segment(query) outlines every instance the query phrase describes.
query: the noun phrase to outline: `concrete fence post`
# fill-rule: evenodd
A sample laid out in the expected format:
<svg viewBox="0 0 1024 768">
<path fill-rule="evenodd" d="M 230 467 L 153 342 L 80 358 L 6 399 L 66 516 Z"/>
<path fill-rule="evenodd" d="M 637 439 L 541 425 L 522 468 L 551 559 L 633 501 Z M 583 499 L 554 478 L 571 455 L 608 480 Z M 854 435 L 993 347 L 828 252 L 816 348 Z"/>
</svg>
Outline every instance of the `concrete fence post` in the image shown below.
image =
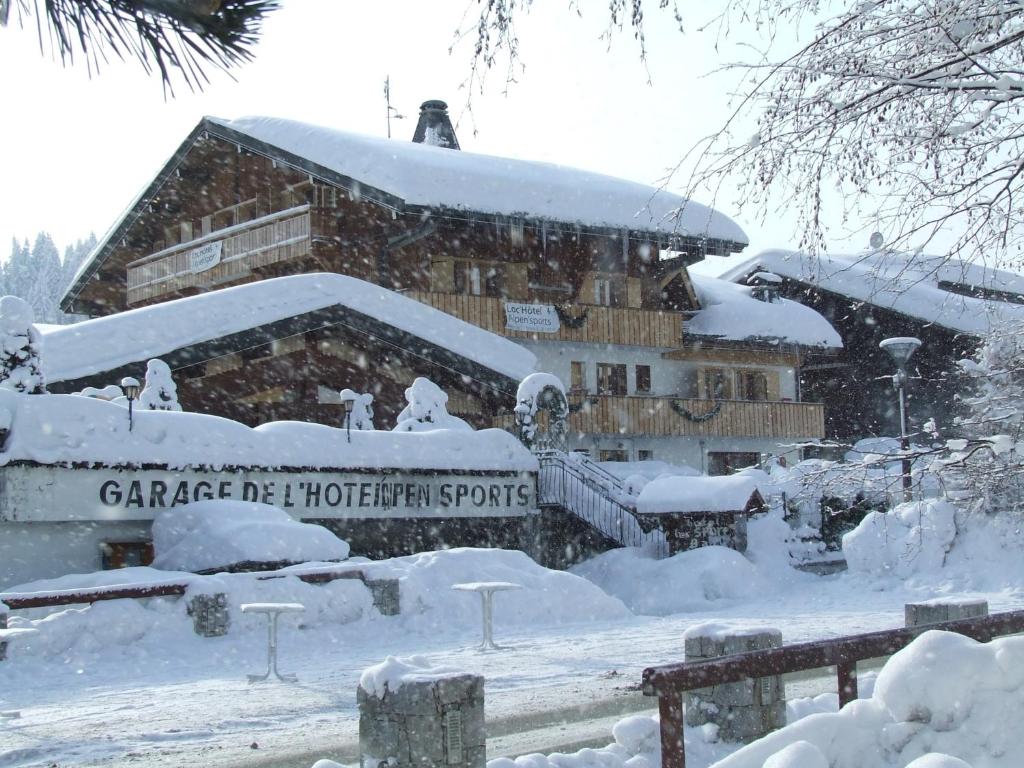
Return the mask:
<svg viewBox="0 0 1024 768">
<path fill-rule="evenodd" d="M 685 696 L 686 705 L 685 722 L 690 727 L 711 724 L 717 725 L 719 738 L 727 742 L 744 742 L 754 740 L 786 724 L 785 692 L 781 676 L 776 675 L 688 691 Z M 703 624 L 689 629 L 684 633 L 685 661 L 699 661 L 745 652 L 782 647 L 782 635 L 778 629 L 730 627 L 718 624 Z"/>
<path fill-rule="evenodd" d="M 989 616 L 989 609 L 988 602 L 984 599 L 954 598 L 938 598 L 922 602 L 905 604 L 905 627 L 910 628 L 928 625 L 942 622 L 973 618 L 980 618 Z"/>
</svg>

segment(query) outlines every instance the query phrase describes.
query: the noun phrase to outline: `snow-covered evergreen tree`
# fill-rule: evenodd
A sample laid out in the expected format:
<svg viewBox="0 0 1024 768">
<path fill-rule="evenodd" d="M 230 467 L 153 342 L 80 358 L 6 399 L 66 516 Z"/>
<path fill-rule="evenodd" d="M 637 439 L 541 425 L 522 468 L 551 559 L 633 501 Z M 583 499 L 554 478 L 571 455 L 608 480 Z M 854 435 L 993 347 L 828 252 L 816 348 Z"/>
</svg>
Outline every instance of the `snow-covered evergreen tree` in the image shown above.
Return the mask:
<svg viewBox="0 0 1024 768">
<path fill-rule="evenodd" d="M 13 295 L 24 299 L 28 297 L 28 293 L 31 287 L 32 279 L 31 249 L 26 239 L 20 246 L 17 241 L 13 239 L 11 256 L 4 266 L 4 287 L 5 295 Z"/>
<path fill-rule="evenodd" d="M 169 365 L 159 359 L 148 360 L 144 386 L 138 400 L 140 408 L 152 410 L 181 411 L 182 409 L 178 401 L 176 388 Z"/>
<path fill-rule="evenodd" d="M 0 299 L 0 342 L 3 346 L 0 350 L 0 387 L 30 394 L 45 393 L 45 382 L 41 365 L 41 336 L 33 324 L 32 310 L 28 303 L 16 296 L 5 296 Z"/>
<path fill-rule="evenodd" d="M 349 420 L 349 428 L 353 430 L 366 431 L 371 431 L 375 430 L 372 405 L 374 395 L 367 393 L 362 394 L 346 388 L 339 393 L 343 402 L 348 399 L 353 400 L 353 408 Z"/>
<path fill-rule="evenodd" d="M 60 322 L 59 298 L 64 287 L 62 267 L 59 252 L 50 235 L 45 232 L 39 232 L 31 252 L 30 264 L 31 280 L 27 294 L 19 294 L 29 302 L 37 322 L 54 324 Z"/>
<path fill-rule="evenodd" d="M 448 395 L 439 387 L 428 379 L 419 376 L 408 389 L 404 390 L 408 404 L 398 416 L 394 432 L 417 432 L 441 429 L 450 429 L 472 431 L 472 427 L 465 421 L 448 413 L 447 408 Z"/>
</svg>

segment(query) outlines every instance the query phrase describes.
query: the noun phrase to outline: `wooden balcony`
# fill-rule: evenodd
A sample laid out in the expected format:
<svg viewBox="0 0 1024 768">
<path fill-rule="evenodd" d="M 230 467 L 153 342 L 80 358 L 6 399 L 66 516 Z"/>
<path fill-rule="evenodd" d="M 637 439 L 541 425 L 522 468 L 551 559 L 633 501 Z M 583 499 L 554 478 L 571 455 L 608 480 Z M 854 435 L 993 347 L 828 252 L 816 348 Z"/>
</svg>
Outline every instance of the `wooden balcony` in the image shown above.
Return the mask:
<svg viewBox="0 0 1024 768">
<path fill-rule="evenodd" d="M 206 288 L 245 277 L 254 269 L 308 254 L 311 246 L 310 207 L 304 205 L 258 218 L 248 222 L 219 230 L 200 238 L 176 245 L 129 264 L 127 270 L 129 305 L 194 287 Z M 214 247 L 220 243 L 219 259 L 210 267 L 198 269 L 193 255 L 208 246 Z"/>
<path fill-rule="evenodd" d="M 408 292 L 408 296 L 490 331 L 512 338 L 529 338 L 596 343 L 678 348 L 681 342 L 683 316 L 677 312 L 594 305 L 573 305 L 568 311 L 571 316 L 577 318 L 586 313 L 586 320 L 577 328 L 570 328 L 564 322 L 556 333 L 541 333 L 507 330 L 504 299 L 472 295 L 429 292 Z"/>
<path fill-rule="evenodd" d="M 569 416 L 569 428 L 578 433 L 629 436 L 673 437 L 728 437 L 790 439 L 820 438 L 824 436 L 824 406 L 820 403 L 769 401 L 718 401 L 664 397 L 573 396 L 569 400 L 582 408 Z M 497 426 L 514 430 L 514 416 L 503 416 Z M 717 408 L 717 413 L 706 420 L 700 419 Z M 690 413 L 689 418 L 679 411 Z"/>
</svg>

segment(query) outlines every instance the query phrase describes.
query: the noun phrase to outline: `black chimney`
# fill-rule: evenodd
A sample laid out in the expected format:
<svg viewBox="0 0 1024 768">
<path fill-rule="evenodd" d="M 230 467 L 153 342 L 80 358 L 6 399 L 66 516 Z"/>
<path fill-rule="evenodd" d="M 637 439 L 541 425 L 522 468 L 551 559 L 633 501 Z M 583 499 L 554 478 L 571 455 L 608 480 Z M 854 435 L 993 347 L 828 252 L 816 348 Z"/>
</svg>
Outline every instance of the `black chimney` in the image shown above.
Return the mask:
<svg viewBox="0 0 1024 768">
<path fill-rule="evenodd" d="M 413 142 L 458 150 L 460 149 L 447 109 L 447 105 L 444 101 L 436 100 L 429 100 L 422 103 L 418 122 L 413 137 Z"/>
</svg>

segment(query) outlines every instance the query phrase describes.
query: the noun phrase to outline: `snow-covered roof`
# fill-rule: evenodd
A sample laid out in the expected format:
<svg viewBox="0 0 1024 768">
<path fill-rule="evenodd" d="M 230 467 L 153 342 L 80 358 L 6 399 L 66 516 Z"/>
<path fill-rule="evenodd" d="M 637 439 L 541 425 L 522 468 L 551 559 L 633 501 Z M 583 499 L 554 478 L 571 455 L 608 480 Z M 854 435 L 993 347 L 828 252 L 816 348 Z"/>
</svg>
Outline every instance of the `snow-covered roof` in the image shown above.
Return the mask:
<svg viewBox="0 0 1024 768">
<path fill-rule="evenodd" d="M 752 341 L 795 344 L 803 346 L 829 348 L 842 348 L 842 342 L 838 334 L 824 317 L 814 310 L 797 302 L 780 298 L 769 303 L 752 297 L 750 288 L 723 280 L 690 273 L 691 281 L 702 307 L 685 325 L 686 333 L 732 341 Z"/>
<path fill-rule="evenodd" d="M 511 433 L 497 429 L 473 431 L 438 430 L 429 432 L 353 431 L 305 422 L 273 422 L 253 428 L 228 419 L 199 413 L 136 410 L 130 430 L 125 406 L 78 395 L 30 395 L 0 389 L 0 422 L 10 429 L 0 455 L 0 466 L 19 460 L 48 464 L 95 463 L 113 466 L 159 465 L 174 469 L 205 467 L 217 470 L 224 467 L 343 469 L 366 468 L 394 468 L 529 471 L 536 470 L 536 459 Z"/>
<path fill-rule="evenodd" d="M 768 270 L 788 279 L 801 282 L 959 332 L 977 336 L 985 335 L 993 325 L 1024 321 L 1024 304 L 995 300 L 999 294 L 1017 295 L 1024 302 L 1024 276 L 984 265 L 944 257 L 879 250 L 847 255 L 819 254 L 815 256 L 789 250 L 768 250 L 729 266 L 719 275 L 724 280 L 740 281 L 753 272 Z M 968 292 L 979 291 L 979 295 L 971 296 L 951 290 L 957 286 Z M 979 297 L 982 290 L 987 297 Z"/>
<path fill-rule="evenodd" d="M 717 239 L 743 245 L 749 240 L 737 223 L 711 208 L 650 186 L 565 166 L 446 149 L 413 142 L 360 135 L 291 120 L 266 117 L 247 117 L 231 120 L 209 117 L 206 121 L 306 159 L 322 167 L 401 198 L 408 205 L 452 209 Z"/>
<path fill-rule="evenodd" d="M 353 277 L 323 272 L 269 279 L 119 313 L 67 326 L 48 327 L 44 336 L 44 369 L 48 381 L 74 380 L 166 354 L 177 349 L 329 307 L 341 306 L 396 328 L 517 381 L 533 372 L 536 362 L 534 354 L 518 344 L 407 297 Z"/>
<path fill-rule="evenodd" d="M 743 511 L 758 487 L 752 478 L 741 475 L 730 476 L 699 477 L 672 476 L 655 479 L 644 487 L 637 500 L 637 512 L 641 514 Z"/>
</svg>

